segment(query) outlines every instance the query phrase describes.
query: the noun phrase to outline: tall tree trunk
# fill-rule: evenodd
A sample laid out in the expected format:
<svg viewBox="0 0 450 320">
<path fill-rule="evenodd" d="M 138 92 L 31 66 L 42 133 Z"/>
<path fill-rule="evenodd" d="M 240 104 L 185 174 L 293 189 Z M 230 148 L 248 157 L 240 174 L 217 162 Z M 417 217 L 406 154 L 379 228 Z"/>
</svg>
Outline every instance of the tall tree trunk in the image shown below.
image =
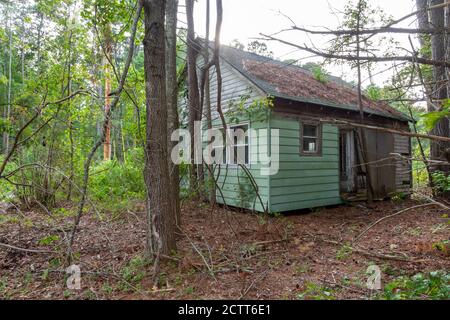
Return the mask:
<svg viewBox="0 0 450 320">
<path fill-rule="evenodd" d="M 105 88 L 104 92 L 105 106 L 105 113 L 109 113 L 108 112 L 111 106 L 111 96 L 110 98 L 111 91 L 111 70 L 110 64 L 112 53 L 112 43 L 111 26 L 108 22 L 104 30 L 105 58 L 105 66 L 104 70 L 105 80 Z M 106 133 L 104 147 L 103 157 L 105 161 L 111 160 L 111 120 L 109 120 L 106 129 Z"/>
<path fill-rule="evenodd" d="M 416 0 L 417 20 L 419 29 L 430 29 L 429 12 L 427 9 L 429 0 Z M 434 89 L 428 84 L 432 82 L 432 77 L 427 78 L 429 79 L 424 79 L 424 75 L 421 69 L 421 65 L 419 64 L 417 65 L 419 77 L 423 83 L 425 95 L 427 96 L 427 111 L 435 110 L 434 109 L 431 99 L 431 93 Z M 428 185 L 433 188 L 433 184 L 431 170 L 430 164 L 425 161 L 427 160 L 423 146 L 421 141 L 418 137 L 417 140 L 423 161 L 427 172 L 428 178 Z M 425 35 L 419 35 L 419 41 L 422 55 L 426 55 L 426 58 L 431 58 L 426 49 L 430 46 L 430 40 L 429 36 Z M 417 126 L 413 123 L 413 127 L 416 133 L 417 131 Z M 411 118 L 413 118 L 412 110 L 409 108 Z"/>
<path fill-rule="evenodd" d="M 114 130 L 115 144 L 116 147 L 114 153 L 114 157 L 118 162 L 123 163 L 125 162 L 125 148 L 124 143 L 123 122 L 123 115 L 125 107 L 125 105 L 121 103 L 120 108 L 120 112 L 118 112 L 118 118 L 117 125 Z"/>
<path fill-rule="evenodd" d="M 7 70 L 7 47 L 5 43 L 1 42 L 3 58 L 2 61 L 2 68 L 3 74 L 6 78 Z M 6 100 L 7 102 L 7 91 L 8 85 L 6 82 L 4 85 L 4 102 L 5 102 L 2 106 L 2 115 L 3 119 L 6 119 L 7 107 Z M 4 28 L 6 31 L 8 26 L 7 21 L 8 21 L 7 16 L 8 18 L 7 8 L 5 7 L 3 11 L 4 17 L 4 19 L 2 16 L 4 23 Z M 5 141 L 7 132 L 3 132 L 1 139 L 2 139 L 2 150 L 1 150 L 4 154 L 8 154 L 7 153 L 5 146 Z"/>
<path fill-rule="evenodd" d="M 361 149 L 362 160 L 366 173 L 366 189 L 367 199 L 370 203 L 373 199 L 374 195 L 372 181 L 371 170 L 368 157 L 367 130 L 363 128 L 359 128 L 358 133 L 360 137 L 361 145 Z M 359 59 L 356 60 L 357 66 L 357 71 L 358 83 L 357 88 L 358 102 L 358 106 L 360 113 L 360 120 L 363 125 L 364 121 L 364 109 L 362 95 L 362 86 L 361 69 L 361 65 Z M 359 0 L 358 3 L 358 8 L 356 42 L 356 55 L 358 59 L 360 55 L 361 45 L 359 33 L 361 26 L 362 2 Z"/>
<path fill-rule="evenodd" d="M 205 112 L 207 125 L 208 129 L 212 129 L 212 117 L 211 106 L 210 83 L 210 73 L 208 68 L 205 73 L 205 79 L 204 92 L 200 93 L 204 96 L 205 108 Z M 206 31 L 204 51 L 204 62 L 205 66 L 209 62 L 210 50 L 209 46 L 210 30 L 210 0 L 207 0 L 206 5 Z M 215 183 L 209 183 L 210 189 L 209 200 L 211 205 L 214 205 L 216 201 L 216 187 Z M 208 171 L 211 176 L 210 179 L 215 179 L 214 174 L 213 165 L 208 165 L 209 167 Z"/>
<path fill-rule="evenodd" d="M 164 25 L 165 15 L 165 0 L 143 0 L 145 21 L 144 51 L 144 64 L 146 87 L 146 139 L 145 179 L 147 190 L 147 203 L 148 235 L 147 242 L 149 255 L 158 261 L 160 254 L 169 254 L 176 249 L 175 229 L 172 223 L 172 210 L 170 194 L 171 191 L 167 158 L 167 111 L 166 88 L 165 53 L 165 29 Z"/>
<path fill-rule="evenodd" d="M 445 27 L 447 31 L 445 33 L 445 39 L 446 61 L 450 61 L 450 32 L 448 31 L 450 27 L 450 5 L 448 5 L 448 6 L 444 8 L 445 14 Z M 447 67 L 445 73 L 446 73 L 447 89 L 447 97 L 450 97 L 450 68 Z"/>
<path fill-rule="evenodd" d="M 175 223 L 179 226 L 181 225 L 181 216 L 179 196 L 179 167 L 171 160 L 171 151 L 175 144 L 176 143 L 171 141 L 171 134 L 179 127 L 178 110 L 177 106 L 178 94 L 177 71 L 176 56 L 177 52 L 176 48 L 177 42 L 176 34 L 177 22 L 178 0 L 167 0 L 166 7 L 166 70 L 167 100 L 168 107 L 167 109 L 168 131 L 167 135 L 168 141 L 168 162 L 170 177 L 171 195 L 174 212 Z"/>
<path fill-rule="evenodd" d="M 432 98 L 436 103 L 432 104 L 440 110 L 442 107 L 442 101 L 448 98 L 447 87 L 447 81 L 446 68 L 443 66 L 433 66 L 433 84 L 434 82 Z M 446 61 L 445 34 L 433 34 L 431 37 L 431 43 L 432 59 L 436 61 Z M 432 160 L 445 160 L 445 150 L 450 147 L 450 144 L 443 142 L 431 141 L 430 148 L 430 156 Z M 445 18 L 444 9 L 443 7 L 430 10 L 430 25 L 435 28 L 440 29 L 445 29 Z M 430 134 L 448 137 L 450 136 L 450 131 L 449 120 L 446 118 L 442 118 L 436 125 L 431 132 Z M 447 166 L 434 166 L 431 170 L 439 170 L 448 173 L 450 170 Z M 430 0 L 430 6 L 438 5 L 444 3 L 444 0 Z M 428 111 L 435 111 L 433 106 L 433 109 Z"/>
<path fill-rule="evenodd" d="M 39 73 L 41 70 L 41 62 L 42 58 L 41 51 L 41 45 L 43 34 L 44 17 L 43 13 L 39 11 L 38 13 L 39 19 L 38 31 L 37 40 L 37 56 L 36 65 L 38 69 Z"/>
<path fill-rule="evenodd" d="M 190 184 L 191 190 L 196 190 L 198 186 L 197 172 L 195 163 L 196 151 L 194 146 L 195 136 L 195 121 L 201 120 L 199 91 L 197 69 L 197 57 L 201 49 L 195 39 L 194 18 L 193 19 L 194 9 L 194 0 L 186 0 L 186 11 L 188 31 L 187 32 L 187 55 L 188 77 L 188 87 L 189 123 L 189 130 L 191 138 L 191 161 Z"/>
<path fill-rule="evenodd" d="M 70 153 L 70 162 L 69 166 L 70 174 L 70 178 L 68 182 L 67 196 L 67 200 L 70 201 L 72 194 L 72 189 L 73 187 L 71 181 L 75 175 L 75 165 L 74 161 L 75 151 L 73 128 L 72 114 L 71 105 L 71 99 L 68 102 L 68 111 L 69 115 L 68 128 L 69 133 Z M 69 97 L 72 93 L 72 44 L 73 30 L 71 29 L 69 33 L 68 46 L 68 72 L 67 94 Z"/>
<path fill-rule="evenodd" d="M 428 0 L 416 0 L 417 17 L 418 25 L 419 29 L 429 29 L 430 27 L 428 13 L 427 6 L 428 8 Z M 419 41 L 421 48 L 423 48 L 427 45 L 426 36 L 427 35 L 419 35 Z"/>
<path fill-rule="evenodd" d="M 25 76 L 25 41 L 26 40 L 22 39 L 21 44 L 21 76 L 22 86 L 24 86 Z M 23 34 L 25 33 L 25 29 L 24 20 L 26 19 L 21 19 L 21 29 L 20 29 Z M 25 3 L 21 8 L 21 16 L 24 17 L 25 17 Z"/>
<path fill-rule="evenodd" d="M 7 104 L 4 110 L 4 117 L 6 121 L 9 121 L 11 112 L 11 97 L 12 75 L 12 31 L 11 27 L 10 8 L 9 2 L 6 7 L 6 17 L 5 21 L 6 25 L 6 31 L 8 34 L 8 69 L 7 67 L 8 73 L 8 81 L 6 97 L 7 99 Z M 3 139 L 4 153 L 8 153 L 9 147 L 9 132 L 5 131 L 3 135 Z"/>
<path fill-rule="evenodd" d="M 9 121 L 11 116 L 11 104 L 12 82 L 12 25 L 12 20 L 10 16 L 9 19 L 9 27 L 8 29 L 9 45 L 8 76 L 8 98 L 7 105 L 8 103 L 6 119 Z M 8 152 L 9 148 L 9 133 L 7 133 L 6 138 L 6 143 L 5 148 Z M 9 3 L 8 5 L 8 12 L 9 10 Z"/>
</svg>

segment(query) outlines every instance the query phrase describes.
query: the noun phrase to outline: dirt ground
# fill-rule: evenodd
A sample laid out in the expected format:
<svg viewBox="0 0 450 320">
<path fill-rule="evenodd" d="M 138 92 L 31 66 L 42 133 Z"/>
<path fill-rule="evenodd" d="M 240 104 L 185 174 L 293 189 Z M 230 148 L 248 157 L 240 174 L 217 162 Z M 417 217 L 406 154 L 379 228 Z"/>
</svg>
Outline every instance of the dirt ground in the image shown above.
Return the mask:
<svg viewBox="0 0 450 320">
<path fill-rule="evenodd" d="M 367 227 L 381 218 L 421 203 L 413 200 L 387 201 L 370 204 L 362 203 L 310 211 L 304 211 L 272 217 L 216 207 L 212 210 L 208 205 L 189 202 L 182 205 L 183 229 L 178 236 L 178 253 L 162 265 L 159 288 L 153 285 L 153 266 L 144 258 L 146 220 L 142 204 L 136 204 L 132 210 L 118 214 L 91 212 L 83 215 L 74 248 L 76 263 L 81 269 L 81 290 L 67 290 L 64 257 L 66 240 L 73 222 L 73 210 L 68 206 L 50 214 L 36 208 L 18 212 L 14 207 L 0 213 L 0 251 L 0 298 L 7 299 L 368 299 L 377 294 L 366 287 L 368 265 L 376 264 L 381 269 L 383 284 L 401 275 L 412 275 L 421 272 L 450 269 L 448 250 L 437 245 L 450 239 L 448 211 L 436 206 L 422 206 L 381 221 L 355 240 Z M 11 246 L 48 252 L 26 252 L 5 245 Z"/>
</svg>

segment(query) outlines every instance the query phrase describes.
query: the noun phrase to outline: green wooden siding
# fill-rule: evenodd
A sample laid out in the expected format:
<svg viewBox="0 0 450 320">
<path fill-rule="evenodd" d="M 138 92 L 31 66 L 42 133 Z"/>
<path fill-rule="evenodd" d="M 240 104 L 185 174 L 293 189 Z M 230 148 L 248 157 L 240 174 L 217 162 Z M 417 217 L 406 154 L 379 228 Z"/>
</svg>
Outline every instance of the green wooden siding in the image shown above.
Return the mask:
<svg viewBox="0 0 450 320">
<path fill-rule="evenodd" d="M 296 119 L 287 117 L 274 113 L 270 120 L 270 127 L 273 129 L 279 129 L 280 141 L 280 162 L 278 174 L 270 176 L 270 211 L 274 212 L 278 212 L 323 206 L 338 204 L 342 202 L 340 197 L 339 184 L 339 139 L 337 127 L 327 124 L 322 126 L 322 152 L 321 156 L 302 156 L 300 153 L 300 121 Z"/>
<path fill-rule="evenodd" d="M 222 189 L 222 194 L 219 192 L 216 193 L 216 201 L 219 203 L 242 208 L 263 212 L 268 208 L 269 194 L 269 177 L 261 175 L 260 170 L 261 166 L 258 164 L 250 164 L 248 168 L 252 176 L 258 187 L 258 191 L 261 201 L 257 198 L 257 193 L 247 174 L 240 166 L 234 165 L 221 165 L 220 170 L 216 167 L 215 172 L 218 185 Z M 248 123 L 250 129 L 267 129 L 267 121 L 252 121 L 250 118 L 240 117 L 237 123 Z M 250 144 L 249 152 L 251 158 L 257 155 L 258 150 L 257 146 Z M 213 122 L 213 127 L 222 127 L 221 121 L 218 119 Z M 234 125 L 228 122 L 227 125 Z"/>
<path fill-rule="evenodd" d="M 217 167 L 215 172 L 218 184 L 223 193 L 217 192 L 216 197 L 217 202 L 228 205 L 262 212 L 265 206 L 271 212 L 279 212 L 341 203 L 339 192 L 339 162 L 338 131 L 336 127 L 329 125 L 323 125 L 322 142 L 322 155 L 318 157 L 309 157 L 301 156 L 299 150 L 300 146 L 299 139 L 300 130 L 299 121 L 271 112 L 270 116 L 264 120 L 259 117 L 250 120 L 248 116 L 238 116 L 236 121 L 231 123 L 227 117 L 227 125 L 242 123 L 248 123 L 251 129 L 280 129 L 280 161 L 278 174 L 271 176 L 263 176 L 260 171 L 261 165 L 250 164 L 248 168 L 258 186 L 259 194 L 263 203 L 263 207 L 257 197 L 253 186 L 246 174 L 239 166 L 227 165 L 222 165 L 219 172 Z M 237 106 L 243 96 L 247 97 L 246 106 L 256 100 L 264 98 L 265 94 L 245 78 L 226 62 L 221 61 L 222 75 L 222 106 L 225 113 L 230 110 L 230 107 Z M 213 127 L 222 127 L 215 106 L 217 91 L 216 74 L 212 70 L 210 84 L 211 92 Z M 259 147 L 267 147 L 270 143 L 270 137 L 263 133 L 263 138 L 259 137 L 258 146 L 250 144 L 250 157 L 255 156 Z M 198 65 L 203 63 L 201 58 Z"/>
<path fill-rule="evenodd" d="M 215 171 L 223 196 L 217 191 L 217 202 L 233 206 L 259 211 L 263 211 L 266 206 L 270 212 L 279 212 L 339 204 L 342 203 L 340 195 L 339 166 L 339 132 L 336 126 L 326 123 L 322 127 L 321 156 L 305 156 L 300 154 L 300 121 L 292 117 L 288 117 L 272 111 L 267 119 L 250 119 L 246 116 L 231 117 L 238 121 L 231 122 L 227 117 L 227 124 L 248 123 L 251 129 L 279 129 L 280 136 L 279 141 L 279 171 L 276 175 L 268 176 L 261 175 L 260 165 L 250 164 L 248 167 L 257 185 L 263 204 L 260 203 L 253 186 L 244 170 L 238 166 L 228 165 L 222 165 L 220 171 Z M 251 103 L 266 97 L 264 92 L 227 62 L 221 59 L 222 79 L 222 107 L 225 114 L 242 103 L 242 98 L 246 97 L 244 108 L 248 107 Z M 221 122 L 216 110 L 217 88 L 216 74 L 213 68 L 210 74 L 210 87 L 213 125 L 221 128 Z M 411 179 L 406 170 L 411 166 L 397 163 L 396 173 L 397 189 L 401 189 Z M 395 142 L 396 152 L 409 154 L 409 140 L 398 136 Z M 259 147 L 268 147 L 271 138 L 266 134 L 259 141 L 258 145 L 250 144 L 250 158 L 258 152 Z M 199 57 L 198 64 L 200 69 L 203 64 L 203 58 Z"/>
<path fill-rule="evenodd" d="M 279 129 L 280 137 L 280 157 L 279 172 L 274 176 L 261 176 L 260 171 L 260 165 L 251 164 L 249 168 L 258 186 L 260 196 L 265 207 L 268 207 L 270 212 L 278 212 L 338 204 L 342 202 L 340 197 L 339 184 L 339 164 L 338 131 L 337 127 L 330 125 L 322 125 L 322 156 L 301 156 L 300 151 L 300 121 L 290 118 L 285 118 L 277 114 L 272 113 L 269 122 L 263 121 L 254 122 L 242 117 L 239 122 L 248 122 L 251 129 L 270 128 Z M 218 183 L 221 188 L 227 205 L 260 211 L 264 210 L 251 183 L 242 168 L 229 165 L 226 173 L 226 166 L 222 166 L 218 179 Z M 224 203 L 224 199 L 218 191 L 217 196 L 217 203 Z M 250 150 L 251 156 L 259 150 L 252 144 Z M 220 121 L 214 121 L 215 126 L 221 127 Z M 269 144 L 268 139 L 266 143 L 260 142 L 259 146 Z"/>
<path fill-rule="evenodd" d="M 216 166 L 215 173 L 218 185 L 222 191 L 222 195 L 218 190 L 216 193 L 216 202 L 223 204 L 262 212 L 268 207 L 269 195 L 269 177 L 260 175 L 260 166 L 252 164 L 247 167 L 252 175 L 258 187 L 258 192 L 261 198 L 263 206 L 258 198 L 254 187 L 246 173 L 241 167 L 234 165 L 221 165 L 220 169 Z M 221 60 L 222 90 L 222 99 L 221 103 L 224 114 L 227 115 L 229 111 L 236 110 L 242 102 L 244 96 L 244 106 L 248 106 L 255 101 L 265 98 L 265 94 L 251 83 L 237 71 L 227 63 Z M 212 106 L 213 127 L 222 127 L 222 123 L 216 110 L 217 90 L 217 82 L 215 68 L 212 68 L 210 75 L 210 95 Z M 259 117 L 256 119 L 250 119 L 248 115 L 235 115 L 231 116 L 235 121 L 231 121 L 230 117 L 226 117 L 226 121 L 228 126 L 244 122 L 248 124 L 251 129 L 267 129 L 268 120 L 263 120 Z M 254 145 L 250 144 L 250 157 L 258 152 L 258 147 Z M 198 64 L 200 68 L 203 64 L 203 58 L 199 57 Z"/>
</svg>

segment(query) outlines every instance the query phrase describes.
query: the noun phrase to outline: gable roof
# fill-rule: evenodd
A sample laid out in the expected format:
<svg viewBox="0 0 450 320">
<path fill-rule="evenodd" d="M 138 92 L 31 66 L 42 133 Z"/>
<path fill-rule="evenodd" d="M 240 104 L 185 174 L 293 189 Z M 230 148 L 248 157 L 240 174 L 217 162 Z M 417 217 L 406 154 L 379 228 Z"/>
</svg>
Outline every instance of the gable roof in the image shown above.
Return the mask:
<svg viewBox="0 0 450 320">
<path fill-rule="evenodd" d="M 220 57 L 224 60 L 244 76 L 265 93 L 272 96 L 285 99 L 359 112 L 357 91 L 341 79 L 330 75 L 326 83 L 321 82 L 314 77 L 310 71 L 295 65 L 291 65 L 272 59 L 238 49 L 229 46 L 221 45 Z M 364 112 L 369 115 L 376 115 L 395 119 L 403 121 L 410 121 L 409 117 L 392 107 L 387 102 L 374 101 L 363 95 L 363 104 Z"/>
</svg>

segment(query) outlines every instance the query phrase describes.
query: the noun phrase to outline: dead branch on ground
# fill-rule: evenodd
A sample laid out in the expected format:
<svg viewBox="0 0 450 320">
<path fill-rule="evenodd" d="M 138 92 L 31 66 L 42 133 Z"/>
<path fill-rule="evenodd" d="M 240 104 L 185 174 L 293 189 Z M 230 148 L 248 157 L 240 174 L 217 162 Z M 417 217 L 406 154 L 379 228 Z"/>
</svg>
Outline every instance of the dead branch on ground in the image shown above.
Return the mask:
<svg viewBox="0 0 450 320">
<path fill-rule="evenodd" d="M 266 269 L 266 270 L 262 272 L 259 276 L 255 278 L 252 282 L 245 290 L 238 299 L 238 300 L 242 300 L 248 293 L 256 284 L 258 282 L 262 280 L 267 274 L 270 270 L 271 269 Z"/>
<path fill-rule="evenodd" d="M 395 213 L 381 218 L 371 224 L 358 235 L 354 238 L 353 243 L 357 241 L 372 228 L 378 224 L 385 220 L 399 215 L 409 211 L 412 210 L 429 206 L 434 206 L 439 205 L 437 206 L 442 206 L 441 204 L 434 202 L 430 203 L 422 204 L 406 208 Z"/>
<path fill-rule="evenodd" d="M 4 247 L 8 249 L 12 249 L 12 250 L 25 252 L 32 253 L 49 253 L 54 254 L 58 252 L 54 251 L 48 250 L 43 250 L 31 249 L 23 248 L 7 244 L 3 243 L 0 243 L 0 247 Z"/>
</svg>

